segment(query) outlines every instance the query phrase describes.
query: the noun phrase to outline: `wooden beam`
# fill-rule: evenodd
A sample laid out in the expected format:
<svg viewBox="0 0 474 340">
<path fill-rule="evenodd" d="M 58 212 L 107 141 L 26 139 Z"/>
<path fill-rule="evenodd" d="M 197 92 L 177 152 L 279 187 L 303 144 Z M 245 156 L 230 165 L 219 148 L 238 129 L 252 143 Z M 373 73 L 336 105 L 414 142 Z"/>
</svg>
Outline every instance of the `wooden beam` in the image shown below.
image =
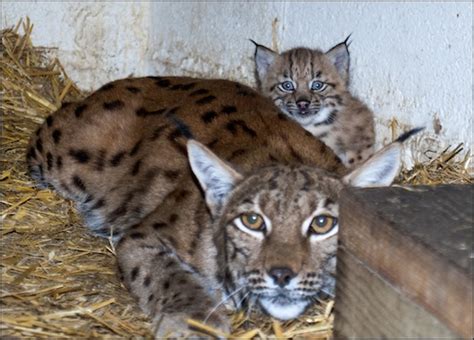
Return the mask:
<svg viewBox="0 0 474 340">
<path fill-rule="evenodd" d="M 352 254 L 343 248 L 338 258 L 338 271 L 335 310 L 335 338 L 374 338 L 378 339 L 385 338 L 391 339 L 396 338 L 455 338 L 460 337 L 435 317 L 410 299 L 379 275 L 372 271 Z"/>
<path fill-rule="evenodd" d="M 354 277 L 352 271 L 362 267 L 382 279 L 396 291 L 441 322 L 456 335 L 468 338 L 472 337 L 473 257 L 473 210 L 472 199 L 474 185 L 448 185 L 436 187 L 416 187 L 408 189 L 398 187 L 363 189 L 352 188 L 344 192 L 341 197 L 339 238 L 342 251 L 338 257 L 342 264 L 338 268 L 338 283 L 336 302 L 336 328 L 349 329 L 339 323 L 348 320 L 339 306 L 348 306 L 341 287 L 347 287 L 346 278 Z M 385 307 L 387 311 L 394 306 L 383 303 L 376 304 L 374 300 L 374 306 L 382 316 Z M 343 267 L 348 260 L 348 253 L 362 265 L 354 267 Z M 391 323 L 406 323 L 403 318 L 394 318 Z M 371 304 L 371 295 L 364 296 L 365 302 Z M 401 333 L 396 336 L 406 336 Z"/>
</svg>

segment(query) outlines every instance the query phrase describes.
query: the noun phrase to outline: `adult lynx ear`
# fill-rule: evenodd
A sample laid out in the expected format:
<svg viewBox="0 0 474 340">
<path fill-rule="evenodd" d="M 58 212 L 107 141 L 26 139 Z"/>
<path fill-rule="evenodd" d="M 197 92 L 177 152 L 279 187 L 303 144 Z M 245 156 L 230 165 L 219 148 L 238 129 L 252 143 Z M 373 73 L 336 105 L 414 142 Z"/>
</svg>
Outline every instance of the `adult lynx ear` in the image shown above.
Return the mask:
<svg viewBox="0 0 474 340">
<path fill-rule="evenodd" d="M 366 187 L 389 186 L 398 174 L 401 166 L 401 144 L 395 143 L 387 146 L 372 156 L 369 160 L 344 177 L 343 181 L 350 186 L 361 187 Z"/>
<path fill-rule="evenodd" d="M 350 34 L 346 39 L 346 40 L 336 45 L 329 50 L 325 54 L 330 60 L 336 68 L 340 76 L 348 86 L 349 80 L 350 55 L 347 47 L 351 44 L 349 43 Z"/>
<path fill-rule="evenodd" d="M 254 58 L 257 78 L 260 84 L 266 75 L 270 66 L 272 65 L 278 55 L 277 53 L 270 49 L 262 45 L 257 44 L 256 42 L 250 39 L 254 43 L 256 48 Z"/>
<path fill-rule="evenodd" d="M 205 194 L 206 202 L 212 214 L 215 214 L 226 202 L 230 193 L 234 188 L 236 183 L 242 179 L 241 175 L 218 157 L 206 147 L 200 143 L 194 140 L 189 140 L 187 144 L 188 158 L 193 172 L 197 178 Z"/>
<path fill-rule="evenodd" d="M 415 128 L 401 135 L 397 140 L 380 150 L 359 167 L 344 177 L 343 180 L 347 185 L 358 187 L 366 187 L 389 186 L 399 173 L 401 165 L 401 157 L 402 143 L 408 138 L 424 129 L 422 128 Z"/>
</svg>

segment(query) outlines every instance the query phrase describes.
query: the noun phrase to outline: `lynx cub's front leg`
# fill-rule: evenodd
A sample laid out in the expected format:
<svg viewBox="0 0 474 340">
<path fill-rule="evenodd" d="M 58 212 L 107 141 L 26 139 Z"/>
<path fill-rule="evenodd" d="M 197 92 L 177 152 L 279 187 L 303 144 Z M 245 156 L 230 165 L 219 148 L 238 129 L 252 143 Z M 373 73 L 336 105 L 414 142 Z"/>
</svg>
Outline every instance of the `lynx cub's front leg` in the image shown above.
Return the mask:
<svg viewBox="0 0 474 340">
<path fill-rule="evenodd" d="M 225 331 L 229 331 L 230 325 L 223 310 L 215 308 L 221 300 L 220 295 L 196 270 L 179 259 L 172 249 L 162 242 L 161 237 L 156 236 L 156 231 L 151 232 L 144 224 L 127 234 L 117 246 L 117 257 L 122 280 L 139 302 L 140 307 L 151 317 L 156 336 L 161 337 L 168 335 L 184 336 L 174 332 L 188 329 L 187 319 L 193 319 L 206 323 Z"/>
</svg>

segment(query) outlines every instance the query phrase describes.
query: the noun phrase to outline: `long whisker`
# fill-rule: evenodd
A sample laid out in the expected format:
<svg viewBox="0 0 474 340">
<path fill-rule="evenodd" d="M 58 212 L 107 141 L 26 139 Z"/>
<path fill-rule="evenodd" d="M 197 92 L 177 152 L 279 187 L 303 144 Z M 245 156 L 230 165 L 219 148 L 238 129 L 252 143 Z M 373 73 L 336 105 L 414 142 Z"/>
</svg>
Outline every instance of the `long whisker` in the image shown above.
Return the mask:
<svg viewBox="0 0 474 340">
<path fill-rule="evenodd" d="M 237 305 L 240 309 L 241 306 L 243 301 L 249 296 L 251 292 L 249 291 L 238 301 Z"/>
<path fill-rule="evenodd" d="M 209 313 L 204 320 L 204 322 L 205 324 L 212 315 L 220 306 L 226 302 L 233 296 L 238 293 L 245 288 L 247 287 L 245 286 L 243 286 L 237 289 L 226 297 L 224 298 L 214 307 L 212 309 Z"/>
<path fill-rule="evenodd" d="M 321 288 L 320 291 L 321 291 L 329 296 L 329 297 L 334 298 L 335 296 L 333 293 L 323 288 Z"/>
</svg>

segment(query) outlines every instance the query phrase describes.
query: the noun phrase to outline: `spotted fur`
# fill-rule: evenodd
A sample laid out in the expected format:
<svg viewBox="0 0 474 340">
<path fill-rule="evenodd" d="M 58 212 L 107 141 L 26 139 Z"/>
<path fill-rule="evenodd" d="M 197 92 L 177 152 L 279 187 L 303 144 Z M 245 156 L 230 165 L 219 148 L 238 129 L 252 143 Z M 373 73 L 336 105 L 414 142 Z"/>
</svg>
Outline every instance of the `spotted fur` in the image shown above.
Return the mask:
<svg viewBox="0 0 474 340">
<path fill-rule="evenodd" d="M 339 156 L 346 166 L 352 167 L 364 161 L 373 153 L 374 137 L 374 129 L 373 114 L 368 107 L 350 93 L 348 88 L 350 59 L 346 41 L 335 46 L 326 53 L 316 49 L 302 48 L 296 48 L 285 51 L 279 54 L 261 45 L 256 44 L 255 58 L 257 79 L 260 92 L 274 101 L 281 111 L 302 125 L 305 129 L 328 145 Z"/>
<path fill-rule="evenodd" d="M 337 222 L 338 195 L 345 182 L 357 185 L 366 174 L 363 168 L 342 178 L 347 171 L 332 151 L 293 121 L 278 113 L 272 102 L 246 87 L 230 81 L 183 78 L 148 77 L 115 81 L 106 85 L 81 102 L 68 104 L 49 117 L 31 138 L 27 158 L 31 176 L 44 186 L 50 185 L 63 195 L 75 201 L 87 224 L 95 234 L 115 238 L 120 277 L 143 309 L 152 318 L 157 336 L 165 335 L 169 330 L 185 329 L 189 317 L 227 329 L 230 323 L 222 312 L 224 302 L 231 301 L 236 309 L 251 304 L 282 320 L 298 316 L 322 292 L 333 292 L 337 224 L 331 225 L 332 231 L 316 237 L 308 230 L 315 216 L 329 215 Z M 380 165 L 372 158 L 368 185 L 380 183 L 380 178 L 393 177 L 399 166 L 392 155 Z M 259 231 L 246 229 L 241 222 L 242 216 L 251 212 L 259 214 L 265 221 L 265 228 Z"/>
</svg>

